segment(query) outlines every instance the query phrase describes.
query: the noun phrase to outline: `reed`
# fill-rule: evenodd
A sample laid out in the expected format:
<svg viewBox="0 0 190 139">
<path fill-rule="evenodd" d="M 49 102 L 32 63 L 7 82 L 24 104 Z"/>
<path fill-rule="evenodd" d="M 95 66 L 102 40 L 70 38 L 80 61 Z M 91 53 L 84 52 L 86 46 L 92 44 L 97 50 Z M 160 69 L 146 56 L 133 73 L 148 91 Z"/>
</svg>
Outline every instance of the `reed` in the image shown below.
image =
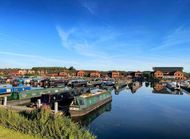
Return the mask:
<svg viewBox="0 0 190 139">
<path fill-rule="evenodd" d="M 49 109 L 45 109 L 37 110 L 30 112 L 26 112 L 18 113 L 9 109 L 0 108 L 0 125 L 7 128 L 24 133 L 25 134 L 29 134 L 33 136 L 39 136 L 46 139 L 95 139 L 96 137 L 94 136 L 88 131 L 80 127 L 78 124 L 74 123 L 68 118 L 58 114 L 57 115 L 53 115 Z"/>
</svg>

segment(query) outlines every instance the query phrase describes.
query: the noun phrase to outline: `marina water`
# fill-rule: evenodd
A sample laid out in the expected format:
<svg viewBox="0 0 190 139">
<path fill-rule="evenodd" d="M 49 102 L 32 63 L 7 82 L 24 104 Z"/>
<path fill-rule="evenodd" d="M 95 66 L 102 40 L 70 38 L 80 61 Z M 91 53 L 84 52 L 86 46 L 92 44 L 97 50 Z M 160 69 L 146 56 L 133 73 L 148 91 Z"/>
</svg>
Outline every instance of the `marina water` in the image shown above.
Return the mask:
<svg viewBox="0 0 190 139">
<path fill-rule="evenodd" d="M 78 121 L 81 125 L 88 129 L 100 139 L 161 139 L 167 139 L 171 138 L 173 139 L 177 138 L 186 139 L 190 139 L 190 97 L 187 92 L 183 92 L 179 93 L 178 92 L 164 93 L 155 92 L 151 86 L 147 85 L 147 86 L 143 85 L 142 87 L 135 92 L 132 93 L 129 89 L 124 89 L 118 93 L 112 92 L 112 102 L 105 105 L 83 118 Z"/>
</svg>

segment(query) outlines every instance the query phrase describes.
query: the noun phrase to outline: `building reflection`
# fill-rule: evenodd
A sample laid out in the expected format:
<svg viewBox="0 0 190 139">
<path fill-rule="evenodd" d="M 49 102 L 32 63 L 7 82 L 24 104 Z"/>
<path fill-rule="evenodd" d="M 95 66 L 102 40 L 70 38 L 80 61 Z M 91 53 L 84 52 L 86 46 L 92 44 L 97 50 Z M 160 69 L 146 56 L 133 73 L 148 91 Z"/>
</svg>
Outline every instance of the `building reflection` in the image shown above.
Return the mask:
<svg viewBox="0 0 190 139">
<path fill-rule="evenodd" d="M 119 93 L 125 90 L 126 90 L 126 86 L 124 87 L 119 89 L 115 89 L 114 93 L 115 91 L 115 95 L 119 95 Z"/>
<path fill-rule="evenodd" d="M 140 89 L 142 86 L 142 82 L 136 81 L 134 82 L 129 83 L 127 86 L 126 86 L 117 90 L 115 88 L 115 95 L 119 95 L 120 93 L 121 92 L 125 90 L 130 90 L 132 94 L 136 93 L 138 89 Z"/>
<path fill-rule="evenodd" d="M 153 83 L 153 89 L 152 93 L 157 94 L 164 94 L 179 95 L 183 95 L 183 92 L 175 90 L 176 91 L 172 91 L 166 87 L 166 85 L 162 83 Z"/>
<path fill-rule="evenodd" d="M 132 94 L 136 93 L 138 89 L 140 89 L 142 86 L 142 82 L 135 81 L 137 82 L 131 82 L 133 83 L 129 84 L 129 89 L 130 89 Z"/>
<path fill-rule="evenodd" d="M 106 112 L 110 112 L 112 107 L 111 108 L 111 103 L 113 102 L 108 102 L 108 103 L 102 106 L 94 111 L 93 111 L 87 115 L 80 117 L 78 117 L 72 118 L 73 121 L 79 123 L 81 126 L 86 127 L 90 124 L 98 117 L 104 113 Z"/>
</svg>

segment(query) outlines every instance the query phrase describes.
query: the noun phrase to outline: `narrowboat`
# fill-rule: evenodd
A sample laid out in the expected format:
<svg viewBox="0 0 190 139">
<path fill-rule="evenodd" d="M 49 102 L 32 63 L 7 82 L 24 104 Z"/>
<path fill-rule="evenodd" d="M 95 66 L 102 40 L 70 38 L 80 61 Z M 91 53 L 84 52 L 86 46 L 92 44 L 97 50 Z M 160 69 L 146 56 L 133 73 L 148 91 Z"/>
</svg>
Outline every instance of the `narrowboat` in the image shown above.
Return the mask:
<svg viewBox="0 0 190 139">
<path fill-rule="evenodd" d="M 59 103 L 58 104 L 58 110 L 62 112 L 64 112 L 62 113 L 66 116 L 70 116 L 69 108 L 74 98 L 70 91 L 68 90 L 64 91 L 64 90 L 62 91 L 57 93 L 53 93 L 43 94 L 42 95 L 40 99 L 41 99 L 41 103 L 44 105 L 47 105 L 51 107 L 51 109 L 54 109 L 55 102 Z"/>
<path fill-rule="evenodd" d="M 67 88 L 48 88 L 44 89 L 40 88 L 34 88 L 36 89 L 21 91 L 23 92 L 18 92 L 12 93 L 15 95 L 12 95 L 12 100 L 20 100 L 35 98 L 41 97 L 42 94 L 46 94 L 57 93 L 67 90 Z M 36 99 L 32 99 L 34 100 Z"/>
<path fill-rule="evenodd" d="M 80 117 L 72 117 L 72 121 L 76 122 L 83 126 L 84 127 L 89 127 L 87 126 L 91 123 L 98 117 L 102 114 L 108 112 L 110 112 L 112 108 L 111 102 L 109 102 L 101 106 L 97 109 L 84 116 Z"/>
<path fill-rule="evenodd" d="M 27 86 L 20 86 L 14 87 L 11 85 L 1 85 L 0 88 L 0 94 L 7 93 L 20 92 L 28 90 L 31 90 L 31 87 Z"/>
<path fill-rule="evenodd" d="M 85 115 L 93 111 L 103 105 L 111 101 L 112 101 L 112 97 L 111 92 L 107 91 L 108 90 L 98 89 L 94 89 L 89 92 L 75 97 L 70 107 L 71 118 L 72 117 L 80 117 Z"/>
<path fill-rule="evenodd" d="M 70 80 L 67 84 L 67 86 L 72 87 L 76 87 L 87 86 L 87 81 L 82 79 L 76 79 L 74 80 Z"/>
<path fill-rule="evenodd" d="M 9 94 L 13 93 L 12 92 L 12 85 L 0 85 L 0 95 Z"/>
<path fill-rule="evenodd" d="M 102 80 L 101 78 L 96 78 L 94 79 L 93 79 L 89 81 L 88 80 L 88 84 L 87 82 L 88 86 L 93 86 L 94 87 L 101 86 L 103 81 Z"/>
<path fill-rule="evenodd" d="M 102 86 L 114 86 L 115 84 L 115 80 L 113 79 L 107 79 L 102 82 Z"/>
</svg>

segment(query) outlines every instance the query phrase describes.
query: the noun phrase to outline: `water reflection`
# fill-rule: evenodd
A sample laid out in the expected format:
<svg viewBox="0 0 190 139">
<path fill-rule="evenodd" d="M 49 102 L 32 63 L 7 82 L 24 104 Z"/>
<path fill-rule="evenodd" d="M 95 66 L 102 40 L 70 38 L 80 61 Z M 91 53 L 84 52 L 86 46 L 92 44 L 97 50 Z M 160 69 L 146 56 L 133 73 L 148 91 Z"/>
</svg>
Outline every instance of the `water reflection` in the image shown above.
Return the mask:
<svg viewBox="0 0 190 139">
<path fill-rule="evenodd" d="M 136 93 L 138 89 L 142 87 L 142 82 L 141 82 L 135 81 L 137 82 L 131 82 L 133 83 L 129 84 L 129 89 L 130 89 L 132 94 Z"/>
<path fill-rule="evenodd" d="M 151 82 L 140 83 L 135 82 L 127 86 L 122 89 L 112 92 L 112 99 L 113 101 L 103 106 L 97 110 L 84 117 L 75 120 L 88 129 L 100 139 L 145 139 L 170 139 L 168 138 L 177 139 L 190 139 L 190 132 L 189 134 L 190 126 L 190 113 L 189 109 L 190 103 L 190 97 L 183 92 L 179 91 L 172 91 L 166 87 L 166 84 L 162 83 L 149 83 Z"/>
<path fill-rule="evenodd" d="M 148 87 L 150 86 L 150 82 L 145 82 L 145 86 Z"/>
<path fill-rule="evenodd" d="M 173 91 L 166 87 L 166 84 L 160 83 L 154 83 L 153 85 L 153 89 L 152 93 L 159 94 L 164 94 L 179 95 L 183 95 L 183 92 L 181 91 L 176 91 L 178 90 Z"/>
<path fill-rule="evenodd" d="M 141 88 L 143 83 L 142 82 L 134 81 L 136 82 L 132 82 L 128 84 L 128 85 L 123 88 L 117 89 L 119 90 L 115 90 L 115 95 L 119 95 L 120 92 L 122 92 L 126 90 L 126 91 L 129 90 L 131 90 L 129 91 L 133 94 L 137 92 L 137 90 Z"/>
<path fill-rule="evenodd" d="M 85 116 L 81 117 L 72 118 L 73 121 L 76 122 L 77 122 L 84 127 L 88 127 L 89 123 L 90 124 L 97 118 L 101 115 L 106 112 L 110 112 L 112 107 L 110 106 L 112 106 L 111 103 L 113 102 L 108 102 L 108 103 L 104 105 L 92 112 Z"/>
</svg>

